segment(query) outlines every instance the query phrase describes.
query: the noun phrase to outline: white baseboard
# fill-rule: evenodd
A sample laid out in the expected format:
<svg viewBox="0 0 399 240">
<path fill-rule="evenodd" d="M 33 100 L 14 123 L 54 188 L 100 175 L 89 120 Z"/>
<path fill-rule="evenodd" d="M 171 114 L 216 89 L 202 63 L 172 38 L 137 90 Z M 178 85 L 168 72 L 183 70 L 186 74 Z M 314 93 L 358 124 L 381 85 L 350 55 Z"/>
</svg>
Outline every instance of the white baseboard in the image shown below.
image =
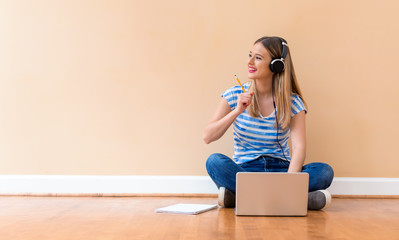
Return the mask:
<svg viewBox="0 0 399 240">
<path fill-rule="evenodd" d="M 67 175 L 0 175 L 0 194 L 6 195 L 9 194 L 44 194 L 48 193 L 57 194 L 90 194 L 94 193 L 115 194 L 145 194 L 149 193 L 182 194 L 205 193 L 217 193 L 217 188 L 208 176 L 89 176 Z"/>
<path fill-rule="evenodd" d="M 339 195 L 399 195 L 399 178 L 361 178 L 340 177 L 334 178 L 333 182 L 328 189 L 332 194 Z"/>
<path fill-rule="evenodd" d="M 148 194 L 152 193 L 161 194 L 212 194 L 217 193 L 217 189 L 209 176 L 88 176 L 66 175 L 0 175 L 0 195 L 37 194 Z M 341 195 L 399 195 L 399 178 L 334 178 L 332 185 L 328 189 L 332 194 Z"/>
</svg>

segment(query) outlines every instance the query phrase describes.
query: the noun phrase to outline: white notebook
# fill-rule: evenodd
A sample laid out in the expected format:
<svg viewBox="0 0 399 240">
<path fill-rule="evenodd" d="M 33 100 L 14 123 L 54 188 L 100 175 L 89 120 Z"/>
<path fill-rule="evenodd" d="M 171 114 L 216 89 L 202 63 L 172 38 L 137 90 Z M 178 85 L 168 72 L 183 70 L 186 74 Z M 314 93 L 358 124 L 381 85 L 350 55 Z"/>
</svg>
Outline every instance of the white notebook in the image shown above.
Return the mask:
<svg viewBox="0 0 399 240">
<path fill-rule="evenodd" d="M 161 208 L 155 210 L 155 212 L 162 213 L 173 213 L 192 214 L 197 214 L 210 210 L 217 208 L 217 204 L 212 205 L 206 204 L 177 204 L 173 205 Z"/>
</svg>

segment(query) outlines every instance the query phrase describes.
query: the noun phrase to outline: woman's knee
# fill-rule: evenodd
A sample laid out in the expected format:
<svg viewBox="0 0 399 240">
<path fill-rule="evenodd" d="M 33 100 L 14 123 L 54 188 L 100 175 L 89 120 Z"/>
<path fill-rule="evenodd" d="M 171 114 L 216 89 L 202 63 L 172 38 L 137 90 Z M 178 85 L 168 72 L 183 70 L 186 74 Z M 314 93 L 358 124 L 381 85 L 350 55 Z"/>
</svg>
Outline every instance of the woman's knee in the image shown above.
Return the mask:
<svg viewBox="0 0 399 240">
<path fill-rule="evenodd" d="M 331 166 L 325 163 L 320 163 L 320 180 L 323 184 L 324 185 L 323 187 L 324 189 L 328 188 L 331 184 L 333 180 L 334 176 L 334 172 Z"/>
<path fill-rule="evenodd" d="M 318 188 L 316 190 L 328 188 L 331 184 L 333 180 L 334 176 L 334 172 L 332 167 L 329 164 L 319 162 L 313 163 L 309 164 L 309 165 L 305 171 L 309 173 L 310 177 L 314 179 L 310 180 L 314 183 L 311 185 L 316 185 L 312 187 L 314 188 Z"/>
<path fill-rule="evenodd" d="M 212 153 L 208 158 L 206 162 L 206 168 L 209 172 L 210 169 L 216 168 L 221 165 L 227 160 L 231 160 L 230 161 L 232 160 L 223 154 L 219 153 Z"/>
</svg>

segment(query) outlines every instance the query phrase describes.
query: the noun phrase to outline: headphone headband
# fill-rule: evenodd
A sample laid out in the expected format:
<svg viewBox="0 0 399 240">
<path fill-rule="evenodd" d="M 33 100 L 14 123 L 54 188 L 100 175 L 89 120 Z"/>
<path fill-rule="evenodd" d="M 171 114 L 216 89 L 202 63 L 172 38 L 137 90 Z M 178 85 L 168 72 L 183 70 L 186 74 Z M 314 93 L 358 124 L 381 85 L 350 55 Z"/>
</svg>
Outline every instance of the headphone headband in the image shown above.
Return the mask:
<svg viewBox="0 0 399 240">
<path fill-rule="evenodd" d="M 286 41 L 284 39 L 280 38 L 282 43 L 282 53 L 281 58 L 284 59 L 286 58 L 287 54 L 288 50 L 287 52 L 288 45 Z"/>
</svg>

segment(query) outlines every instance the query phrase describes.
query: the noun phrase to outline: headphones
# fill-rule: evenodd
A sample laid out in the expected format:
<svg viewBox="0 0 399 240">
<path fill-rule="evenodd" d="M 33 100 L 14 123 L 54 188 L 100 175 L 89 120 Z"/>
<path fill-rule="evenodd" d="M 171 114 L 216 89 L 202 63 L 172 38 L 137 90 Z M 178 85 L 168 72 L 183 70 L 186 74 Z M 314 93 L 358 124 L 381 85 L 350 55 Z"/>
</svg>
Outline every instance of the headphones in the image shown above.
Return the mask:
<svg viewBox="0 0 399 240">
<path fill-rule="evenodd" d="M 288 47 L 287 43 L 284 39 L 280 38 L 282 45 L 282 51 L 281 58 L 272 59 L 269 66 L 270 70 L 275 74 L 281 73 L 283 72 L 285 68 L 285 64 L 284 61 L 287 55 L 288 51 Z"/>
</svg>

